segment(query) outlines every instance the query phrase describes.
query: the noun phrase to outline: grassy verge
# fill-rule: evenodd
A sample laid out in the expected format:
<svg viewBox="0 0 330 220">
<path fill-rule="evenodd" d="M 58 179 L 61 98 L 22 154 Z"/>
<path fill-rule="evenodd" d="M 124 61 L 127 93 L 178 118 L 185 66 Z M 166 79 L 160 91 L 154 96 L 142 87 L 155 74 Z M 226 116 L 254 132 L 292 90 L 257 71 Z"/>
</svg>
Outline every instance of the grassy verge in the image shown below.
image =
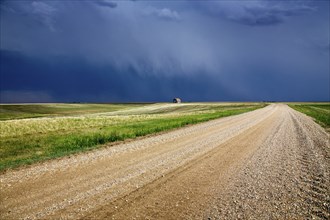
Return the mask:
<svg viewBox="0 0 330 220">
<path fill-rule="evenodd" d="M 103 144 L 137 137 L 181 127 L 189 124 L 193 124 L 227 116 L 239 114 L 257 109 L 265 106 L 263 105 L 257 105 L 218 106 L 217 108 L 213 105 L 208 109 L 203 106 L 199 111 L 191 112 L 183 112 L 172 114 L 167 113 L 161 114 L 156 114 L 152 113 L 139 115 L 96 116 L 91 118 L 85 117 L 57 119 L 56 118 L 34 119 L 28 119 L 8 121 L 3 121 L 1 125 L 7 129 L 2 129 L 0 144 L 0 171 L 25 165 L 32 164 L 36 162 L 60 157 L 71 154 L 101 147 Z M 47 128 L 53 124 L 55 124 L 53 129 Z M 148 108 L 153 110 L 160 108 Z M 190 108 L 196 108 L 195 105 Z M 101 124 L 98 120 L 102 120 Z"/>
<path fill-rule="evenodd" d="M 330 104 L 328 103 L 321 103 L 323 104 L 316 103 L 313 103 L 309 104 L 289 104 L 290 107 L 305 114 L 314 118 L 316 120 L 315 121 L 328 130 L 330 129 Z"/>
</svg>

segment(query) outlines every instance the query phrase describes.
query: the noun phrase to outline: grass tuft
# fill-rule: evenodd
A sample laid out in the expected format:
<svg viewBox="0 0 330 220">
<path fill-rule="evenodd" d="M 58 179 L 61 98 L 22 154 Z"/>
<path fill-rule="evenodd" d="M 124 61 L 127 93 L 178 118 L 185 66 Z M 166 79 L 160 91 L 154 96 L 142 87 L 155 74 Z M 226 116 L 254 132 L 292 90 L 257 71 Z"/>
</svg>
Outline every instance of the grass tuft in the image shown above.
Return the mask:
<svg viewBox="0 0 330 220">
<path fill-rule="evenodd" d="M 308 104 L 289 104 L 290 107 L 307 115 L 315 119 L 315 121 L 328 130 L 330 129 L 330 104 L 328 103 L 312 103 Z"/>
</svg>

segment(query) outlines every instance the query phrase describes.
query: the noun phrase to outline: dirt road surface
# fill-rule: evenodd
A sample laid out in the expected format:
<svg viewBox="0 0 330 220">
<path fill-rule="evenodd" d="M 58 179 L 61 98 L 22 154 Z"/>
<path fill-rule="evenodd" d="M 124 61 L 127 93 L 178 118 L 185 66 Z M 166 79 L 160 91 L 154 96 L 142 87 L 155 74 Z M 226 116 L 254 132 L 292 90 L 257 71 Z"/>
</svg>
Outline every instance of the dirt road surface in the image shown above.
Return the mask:
<svg viewBox="0 0 330 220">
<path fill-rule="evenodd" d="M 13 171 L 9 171 L 1 175 L 1 219 L 176 219 L 330 219 L 330 157 L 329 134 L 310 118 L 289 108 L 283 104 L 273 104 L 262 109 L 231 117 L 219 119 L 158 135 L 124 143 L 87 153 L 52 161 Z"/>
</svg>

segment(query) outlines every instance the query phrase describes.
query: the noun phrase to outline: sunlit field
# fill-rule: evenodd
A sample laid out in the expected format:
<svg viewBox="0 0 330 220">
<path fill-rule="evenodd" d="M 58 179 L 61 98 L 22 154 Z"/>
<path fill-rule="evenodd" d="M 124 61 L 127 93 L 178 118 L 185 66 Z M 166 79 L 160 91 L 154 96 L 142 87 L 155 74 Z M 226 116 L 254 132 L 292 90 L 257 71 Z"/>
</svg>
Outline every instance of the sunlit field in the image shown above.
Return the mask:
<svg viewBox="0 0 330 220">
<path fill-rule="evenodd" d="M 120 110 L 133 108 L 148 105 L 146 104 L 133 103 L 127 104 L 67 104 L 63 104 L 60 103 L 56 104 L 33 104 L 0 105 L 0 120 L 5 120 L 26 118 L 30 118 L 43 117 L 47 116 L 50 117 L 59 116 L 82 115 L 93 113 L 107 112 L 116 111 Z"/>
<path fill-rule="evenodd" d="M 101 147 L 111 142 L 120 141 L 172 129 L 213 119 L 242 113 L 254 110 L 265 106 L 267 104 L 259 103 L 183 103 L 179 104 L 159 103 L 154 104 L 51 104 L 29 105 L 0 105 L 1 130 L 0 134 L 1 142 L 0 140 L 1 149 L 0 170 L 3 171 L 7 169 L 72 154 Z"/>
</svg>

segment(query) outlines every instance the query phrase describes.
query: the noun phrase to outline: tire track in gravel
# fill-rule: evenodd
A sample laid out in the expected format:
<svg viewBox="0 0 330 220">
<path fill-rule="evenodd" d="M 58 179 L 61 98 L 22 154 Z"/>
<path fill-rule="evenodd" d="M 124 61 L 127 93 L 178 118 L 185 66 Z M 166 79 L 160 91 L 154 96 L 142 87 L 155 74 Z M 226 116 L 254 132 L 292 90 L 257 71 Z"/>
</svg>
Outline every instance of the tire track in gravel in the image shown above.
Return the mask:
<svg viewBox="0 0 330 220">
<path fill-rule="evenodd" d="M 274 104 L 265 108 L 235 116 L 215 120 L 126 143 L 122 143 L 103 149 L 8 172 L 0 176 L 1 184 L 0 219 L 60 219 L 95 218 L 99 219 L 110 218 L 118 219 L 149 218 L 155 219 L 198 218 L 232 219 L 243 218 L 247 219 L 284 218 L 296 219 L 307 218 L 329 219 L 329 135 L 309 118 L 281 104 Z"/>
<path fill-rule="evenodd" d="M 330 219 L 330 184 L 329 179 L 325 175 L 329 176 L 329 166 L 325 166 L 329 161 L 329 148 L 327 153 L 325 148 L 316 148 L 318 140 L 314 140 L 309 137 L 308 133 L 304 127 L 299 122 L 296 115 L 291 112 L 292 120 L 295 126 L 296 132 L 300 137 L 296 139 L 302 149 L 303 148 L 298 158 L 299 161 L 302 166 L 301 170 L 302 172 L 300 179 L 301 179 L 300 189 L 305 202 L 310 205 L 309 208 L 309 217 L 313 218 L 317 217 L 323 219 Z"/>
<path fill-rule="evenodd" d="M 218 199 L 213 203 L 213 207 L 206 210 L 206 216 L 215 219 L 237 219 L 241 218 L 246 219 L 329 219 L 329 198 L 330 194 L 329 190 L 330 182 L 330 152 L 329 135 L 318 125 L 310 118 L 283 105 L 280 124 L 274 128 L 272 133 L 269 137 L 246 163 L 244 168 L 234 177 L 232 182 L 226 186 L 225 190 L 219 192 Z"/>
<path fill-rule="evenodd" d="M 258 146 L 270 133 L 269 125 L 277 119 L 278 114 L 272 114 L 260 123 L 248 129 L 243 133 L 219 145 L 212 150 L 169 173 L 164 177 L 154 181 L 144 187 L 133 192 L 124 197 L 106 204 L 97 209 L 93 210 L 82 219 L 104 219 L 106 218 L 119 219 L 199 219 L 203 217 L 203 212 L 214 198 L 213 193 L 230 181 L 231 175 L 237 171 L 248 157 L 255 151 Z"/>
</svg>

